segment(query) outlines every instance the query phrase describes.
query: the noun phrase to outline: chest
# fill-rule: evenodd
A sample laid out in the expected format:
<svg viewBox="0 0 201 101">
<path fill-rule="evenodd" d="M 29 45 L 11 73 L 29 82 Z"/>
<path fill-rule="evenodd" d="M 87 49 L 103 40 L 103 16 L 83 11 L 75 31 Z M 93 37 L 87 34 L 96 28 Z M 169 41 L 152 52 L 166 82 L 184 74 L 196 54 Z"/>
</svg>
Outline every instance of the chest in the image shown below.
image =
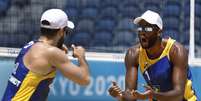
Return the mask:
<svg viewBox="0 0 201 101">
<path fill-rule="evenodd" d="M 166 88 L 171 88 L 172 82 L 172 72 L 173 68 L 172 64 L 167 57 L 164 57 L 162 58 L 155 63 L 154 64 L 150 64 L 149 66 L 148 62 L 146 66 L 145 64 L 144 67 L 139 67 L 141 68 L 145 68 L 145 69 L 142 73 L 144 78 L 149 85 L 156 86 L 156 87 L 161 89 Z"/>
</svg>

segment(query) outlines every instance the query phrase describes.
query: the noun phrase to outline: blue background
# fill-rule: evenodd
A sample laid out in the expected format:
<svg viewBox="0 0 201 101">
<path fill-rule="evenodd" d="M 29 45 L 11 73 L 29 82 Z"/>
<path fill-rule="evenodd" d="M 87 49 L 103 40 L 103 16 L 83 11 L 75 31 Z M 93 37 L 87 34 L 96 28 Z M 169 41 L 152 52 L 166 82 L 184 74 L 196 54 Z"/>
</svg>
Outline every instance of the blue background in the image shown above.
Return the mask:
<svg viewBox="0 0 201 101">
<path fill-rule="evenodd" d="M 102 61 L 93 61 L 89 60 L 90 71 L 91 75 L 91 83 L 90 85 L 86 87 L 82 87 L 75 84 L 71 81 L 67 79 L 66 79 L 58 72 L 56 77 L 52 85 L 51 86 L 50 95 L 49 93 L 48 101 L 99 101 L 116 101 L 112 97 L 108 95 L 107 89 L 111 86 L 111 81 L 116 81 L 123 90 L 125 86 L 124 81 L 125 70 L 123 62 Z M 0 99 L 2 98 L 7 82 L 9 75 L 12 71 L 12 69 L 14 66 L 14 58 L 0 58 L 0 92 Z M 190 67 L 192 72 L 193 80 L 193 87 L 194 87 L 199 98 L 198 101 L 201 101 L 201 73 L 201 68 L 199 67 Z M 139 73 L 140 74 L 138 78 L 138 79 L 140 83 L 144 83 L 144 79 L 143 79 L 141 74 Z M 138 87 L 139 91 L 143 91 L 143 87 Z M 77 64 L 76 61 L 72 61 L 76 64 Z"/>
</svg>

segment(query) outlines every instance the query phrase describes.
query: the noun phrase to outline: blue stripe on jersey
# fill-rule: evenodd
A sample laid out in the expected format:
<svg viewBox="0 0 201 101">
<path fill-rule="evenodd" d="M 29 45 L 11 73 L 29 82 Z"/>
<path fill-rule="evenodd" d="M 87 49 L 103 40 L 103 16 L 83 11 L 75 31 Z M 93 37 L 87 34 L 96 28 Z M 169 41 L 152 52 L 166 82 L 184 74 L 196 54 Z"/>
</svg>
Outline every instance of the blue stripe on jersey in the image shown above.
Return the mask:
<svg viewBox="0 0 201 101">
<path fill-rule="evenodd" d="M 18 88 L 10 82 L 8 82 L 6 90 L 4 93 L 4 95 L 2 99 L 2 101 L 11 101 L 12 98 L 15 94 L 19 88 Z"/>
<path fill-rule="evenodd" d="M 48 78 L 50 79 L 46 79 L 40 82 L 37 88 L 33 94 L 32 95 L 30 99 L 28 100 L 31 101 L 46 101 L 48 96 L 49 89 L 49 85 L 52 83 L 53 79 L 54 78 Z"/>
<path fill-rule="evenodd" d="M 163 92 L 168 91 L 173 88 L 172 85 L 172 66 L 167 56 L 166 56 L 162 58 L 154 64 L 149 67 L 148 68 L 143 74 L 144 77 L 147 83 L 151 86 L 156 90 L 160 90 L 158 91 Z M 168 81 L 170 82 L 167 82 Z"/>
<path fill-rule="evenodd" d="M 15 64 L 18 66 L 14 69 L 16 69 L 11 75 L 9 79 L 7 87 L 3 97 L 2 101 L 11 101 L 12 99 L 12 97 L 14 97 L 21 85 L 24 79 L 29 71 L 25 66 L 23 62 L 23 58 L 26 53 L 31 47 L 34 43 L 34 41 L 32 41 L 30 42 L 22 48 L 20 52 L 15 61 Z"/>
</svg>

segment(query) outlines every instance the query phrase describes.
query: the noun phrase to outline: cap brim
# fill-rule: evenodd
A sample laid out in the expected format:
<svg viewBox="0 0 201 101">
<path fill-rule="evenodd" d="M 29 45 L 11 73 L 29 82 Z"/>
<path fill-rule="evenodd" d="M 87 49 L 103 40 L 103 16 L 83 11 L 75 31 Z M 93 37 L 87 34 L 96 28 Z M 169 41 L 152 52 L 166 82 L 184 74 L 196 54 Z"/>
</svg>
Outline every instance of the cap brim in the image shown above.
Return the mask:
<svg viewBox="0 0 201 101">
<path fill-rule="evenodd" d="M 72 21 L 68 21 L 67 23 L 67 27 L 71 29 L 74 29 L 75 26 L 73 22 Z"/>
<path fill-rule="evenodd" d="M 142 19 L 141 17 L 136 17 L 138 18 L 135 18 L 133 22 L 134 24 L 138 24 Z"/>
</svg>

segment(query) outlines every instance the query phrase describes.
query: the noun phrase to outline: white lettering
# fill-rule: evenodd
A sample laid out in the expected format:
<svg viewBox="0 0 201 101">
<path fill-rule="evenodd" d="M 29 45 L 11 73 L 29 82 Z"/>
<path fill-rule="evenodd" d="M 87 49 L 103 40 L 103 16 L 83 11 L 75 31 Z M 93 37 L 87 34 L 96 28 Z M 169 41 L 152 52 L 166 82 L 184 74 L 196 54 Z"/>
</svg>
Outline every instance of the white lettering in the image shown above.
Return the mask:
<svg viewBox="0 0 201 101">
<path fill-rule="evenodd" d="M 69 86 L 69 91 L 70 95 L 74 96 L 78 95 L 78 94 L 80 90 L 80 86 L 77 85 L 79 84 L 76 84 L 71 81 L 68 83 L 70 83 Z"/>
<path fill-rule="evenodd" d="M 107 82 L 110 84 L 107 88 L 107 90 L 112 86 L 112 82 L 115 81 L 116 82 L 117 81 L 115 77 L 116 76 L 111 75 L 107 77 Z M 109 95 L 109 92 L 107 91 L 107 95 Z"/>
<path fill-rule="evenodd" d="M 62 96 L 80 96 L 78 95 L 85 96 L 100 96 L 107 95 L 108 97 L 108 90 L 112 85 L 112 81 L 118 82 L 117 83 L 122 90 L 126 89 L 125 88 L 125 76 L 123 75 L 119 75 L 117 78 L 115 75 L 111 75 L 107 76 L 100 75 L 98 76 L 93 78 L 92 76 L 90 79 L 91 81 L 89 85 L 85 87 L 82 88 L 82 87 L 72 81 L 69 80 L 61 76 L 57 77 L 51 86 L 51 92 L 53 95 Z"/>
<path fill-rule="evenodd" d="M 56 96 L 57 92 L 56 94 L 55 85 L 54 87 L 56 80 L 57 79 L 54 79 L 52 84 L 49 85 L 50 89 L 50 93 L 51 91 L 53 95 Z"/>
<path fill-rule="evenodd" d="M 12 73 L 15 75 L 18 67 L 19 67 L 19 63 L 18 62 L 15 64 L 15 68 L 14 68 Z"/>
<path fill-rule="evenodd" d="M 67 84 L 68 80 L 66 78 L 62 77 L 59 78 L 59 83 L 61 87 L 60 86 L 61 90 L 61 94 L 62 96 L 65 95 L 66 91 Z"/>
<path fill-rule="evenodd" d="M 34 44 L 34 41 L 32 41 L 27 44 L 29 45 L 24 46 L 24 48 L 28 48 L 30 46 Z"/>
<path fill-rule="evenodd" d="M 91 76 L 90 78 L 90 82 L 91 81 L 89 85 L 88 85 L 84 91 L 84 95 L 87 96 L 92 96 L 93 95 L 93 91 L 91 90 L 92 86 L 95 86 L 93 85 L 94 83 L 93 84 L 94 80 Z"/>
<path fill-rule="evenodd" d="M 147 71 L 145 71 L 145 73 L 149 81 L 150 81 L 150 79 L 149 75 Z"/>
<path fill-rule="evenodd" d="M 18 79 L 11 75 L 9 79 L 10 82 L 18 87 L 21 83 L 22 82 L 18 80 Z"/>
<path fill-rule="evenodd" d="M 98 76 L 96 80 L 95 90 L 98 96 L 99 95 L 100 96 L 104 94 L 106 86 L 105 80 L 103 76 Z"/>
<path fill-rule="evenodd" d="M 117 82 L 120 88 L 123 90 L 125 89 L 125 76 L 121 75 L 123 76 L 119 76 Z"/>
</svg>

